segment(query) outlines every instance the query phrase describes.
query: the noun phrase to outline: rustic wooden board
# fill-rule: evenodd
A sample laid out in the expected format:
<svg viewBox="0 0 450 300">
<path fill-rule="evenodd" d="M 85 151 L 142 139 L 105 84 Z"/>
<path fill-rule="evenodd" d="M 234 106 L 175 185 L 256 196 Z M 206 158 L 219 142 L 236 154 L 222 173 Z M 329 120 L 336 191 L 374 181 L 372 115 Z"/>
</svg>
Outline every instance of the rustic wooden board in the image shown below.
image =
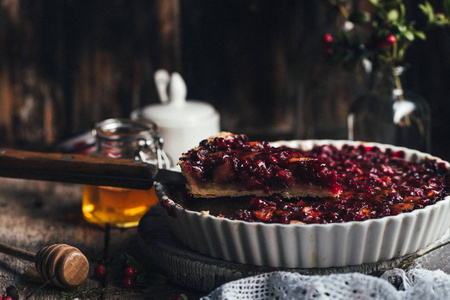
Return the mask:
<svg viewBox="0 0 450 300">
<path fill-rule="evenodd" d="M 91 268 L 90 273 L 83 287 L 84 291 L 93 291 L 93 289 L 106 288 L 101 299 L 171 299 L 175 296 L 184 293 L 191 299 L 197 299 L 201 293 L 175 285 L 169 282 L 161 286 L 155 286 L 147 285 L 130 289 L 123 288 L 121 284 L 123 265 L 119 255 L 126 253 L 137 258 L 141 257 L 141 253 L 136 228 L 124 230 L 112 229 L 108 231 L 104 229 L 86 223 L 83 219 L 81 213 L 81 186 L 77 185 L 15 179 L 9 179 L 1 178 L 0 183 L 0 241 L 35 253 L 44 246 L 56 243 L 66 243 L 79 248 L 90 261 Z M 34 264 L 0 253 L 0 295 L 4 294 L 7 287 L 11 285 L 17 287 L 21 299 L 39 288 L 41 284 L 24 275 L 32 268 Z M 109 274 L 104 284 L 93 278 L 93 266 L 104 257 L 106 252 Z M 62 290 L 50 286 L 46 286 L 34 294 L 32 299 L 59 299 Z M 104 242 L 106 233 L 109 240 L 105 249 Z"/>
</svg>

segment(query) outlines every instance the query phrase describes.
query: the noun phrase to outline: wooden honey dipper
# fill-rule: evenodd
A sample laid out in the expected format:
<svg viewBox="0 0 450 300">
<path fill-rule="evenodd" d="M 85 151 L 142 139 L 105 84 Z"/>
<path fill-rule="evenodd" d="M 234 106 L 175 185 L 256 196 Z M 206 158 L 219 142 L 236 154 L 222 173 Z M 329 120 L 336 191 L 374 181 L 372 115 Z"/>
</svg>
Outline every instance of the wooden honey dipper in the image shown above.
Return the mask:
<svg viewBox="0 0 450 300">
<path fill-rule="evenodd" d="M 36 270 L 44 279 L 56 286 L 64 288 L 73 288 L 78 286 L 83 283 L 87 276 L 89 271 L 89 262 L 82 252 L 78 248 L 65 244 L 55 244 L 44 247 L 35 254 L 6 244 L 0 243 L 0 252 L 35 263 Z"/>
</svg>

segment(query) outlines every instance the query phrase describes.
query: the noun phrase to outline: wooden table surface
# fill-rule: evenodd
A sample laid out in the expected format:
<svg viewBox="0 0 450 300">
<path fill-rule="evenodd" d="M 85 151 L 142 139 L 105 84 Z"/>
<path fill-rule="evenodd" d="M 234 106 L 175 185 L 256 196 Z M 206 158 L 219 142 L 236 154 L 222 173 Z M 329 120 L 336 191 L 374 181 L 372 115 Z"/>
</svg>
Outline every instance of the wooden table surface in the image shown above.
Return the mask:
<svg viewBox="0 0 450 300">
<path fill-rule="evenodd" d="M 141 243 L 137 228 L 125 229 L 108 229 L 95 226 L 84 221 L 81 212 L 82 189 L 81 185 L 17 179 L 0 178 L 0 242 L 35 253 L 45 246 L 58 243 L 64 243 L 77 247 L 83 252 L 90 262 L 90 272 L 84 284 L 77 290 L 63 290 L 47 284 L 42 288 L 43 282 L 35 273 L 33 263 L 0 253 L 0 296 L 5 295 L 7 290 L 16 290 L 19 296 L 17 299 L 44 299 L 74 299 L 77 295 L 79 299 L 174 299 L 183 293 L 189 300 L 196 299 L 208 294 L 177 285 L 166 278 L 155 267 L 148 264 L 148 256 Z M 125 255 L 134 258 L 144 265 L 147 273 L 154 273 L 152 279 L 131 288 L 125 288 L 122 284 L 124 263 L 121 258 Z M 448 260 L 450 253 L 450 244 L 427 255 L 420 263 L 423 268 L 432 270 L 440 269 L 450 275 L 450 264 Z M 105 280 L 101 281 L 93 277 L 93 269 L 99 261 L 105 261 L 108 268 L 108 274 Z M 167 272 L 167 266 L 163 265 L 168 275 L 173 276 L 172 272 Z"/>
<path fill-rule="evenodd" d="M 0 178 L 0 242 L 8 244 L 35 253 L 43 247 L 54 243 L 64 243 L 77 247 L 83 252 L 90 262 L 90 272 L 86 281 L 79 289 L 74 291 L 60 289 L 49 285 L 43 287 L 39 277 L 35 276 L 33 263 L 25 261 L 0 253 L 0 296 L 6 294 L 6 290 L 17 290 L 20 299 L 51 299 L 57 299 L 75 297 L 79 293 L 83 293 L 84 299 L 173 299 L 183 293 L 189 299 L 198 299 L 203 293 L 179 286 L 168 281 L 163 283 L 165 277 L 155 276 L 161 280 L 153 279 L 132 288 L 125 288 L 122 283 L 124 263 L 121 257 L 128 255 L 135 258 L 139 261 L 143 257 L 138 241 L 138 234 L 136 228 L 122 230 L 102 228 L 89 224 L 82 218 L 81 209 L 82 188 L 80 185 L 16 179 Z M 106 260 L 108 275 L 104 281 L 99 281 L 93 277 L 93 268 L 101 260 Z M 149 265 L 145 267 L 148 273 L 154 272 Z"/>
</svg>

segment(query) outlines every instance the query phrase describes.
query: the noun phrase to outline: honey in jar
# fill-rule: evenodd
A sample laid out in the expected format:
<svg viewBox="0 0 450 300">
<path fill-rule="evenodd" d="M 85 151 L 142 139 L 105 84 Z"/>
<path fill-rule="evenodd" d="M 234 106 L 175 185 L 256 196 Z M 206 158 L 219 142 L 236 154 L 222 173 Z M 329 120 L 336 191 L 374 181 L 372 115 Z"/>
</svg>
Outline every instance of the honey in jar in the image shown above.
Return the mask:
<svg viewBox="0 0 450 300">
<path fill-rule="evenodd" d="M 165 168 L 170 166 L 170 162 L 162 150 L 162 140 L 158 137 L 156 127 L 153 123 L 132 121 L 125 119 L 111 119 L 98 123 L 93 133 L 96 137 L 97 142 L 95 151 L 89 154 L 93 156 L 104 156 L 116 158 L 130 158 L 143 160 L 147 163 L 157 164 L 159 168 Z M 125 228 L 137 226 L 141 218 L 150 208 L 158 203 L 154 187 L 148 190 L 140 190 L 103 186 L 83 185 L 83 191 L 82 212 L 85 219 L 89 222 L 103 226 L 106 224 L 116 227 Z"/>
</svg>

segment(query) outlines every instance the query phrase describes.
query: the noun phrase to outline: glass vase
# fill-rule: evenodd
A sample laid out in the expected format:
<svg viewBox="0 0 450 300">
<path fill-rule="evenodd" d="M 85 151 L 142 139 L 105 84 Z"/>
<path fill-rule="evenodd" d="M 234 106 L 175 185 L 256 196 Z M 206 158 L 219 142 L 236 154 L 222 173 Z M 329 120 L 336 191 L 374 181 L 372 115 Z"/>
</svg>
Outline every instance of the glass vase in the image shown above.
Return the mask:
<svg viewBox="0 0 450 300">
<path fill-rule="evenodd" d="M 369 82 L 369 88 L 367 93 L 357 98 L 350 106 L 347 118 L 348 132 L 348 139 L 353 140 L 384 143 L 398 146 L 402 146 L 426 152 L 430 152 L 430 144 L 431 116 L 429 104 L 420 96 L 410 91 L 404 91 L 404 67 L 396 67 L 385 71 L 372 73 Z"/>
</svg>

